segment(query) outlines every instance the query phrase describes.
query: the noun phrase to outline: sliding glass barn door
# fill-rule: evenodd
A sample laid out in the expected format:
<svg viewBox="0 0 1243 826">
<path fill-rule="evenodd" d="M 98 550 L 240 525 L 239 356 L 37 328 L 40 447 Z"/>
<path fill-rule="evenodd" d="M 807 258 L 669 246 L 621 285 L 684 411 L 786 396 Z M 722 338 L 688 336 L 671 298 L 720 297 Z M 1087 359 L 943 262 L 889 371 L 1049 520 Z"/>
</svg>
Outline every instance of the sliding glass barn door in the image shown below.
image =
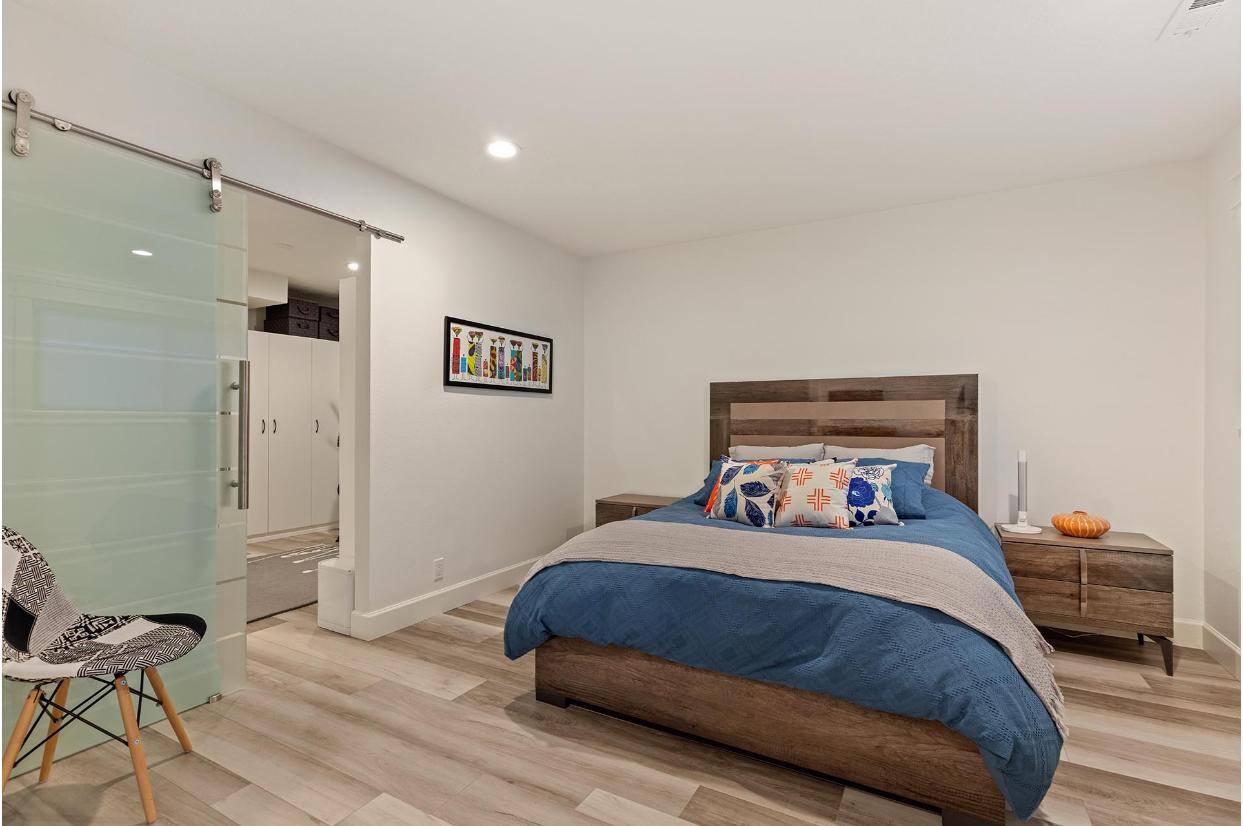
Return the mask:
<svg viewBox="0 0 1243 826">
<path fill-rule="evenodd" d="M 3 151 L 3 521 L 28 538 L 46 555 L 68 595 L 81 611 L 106 614 L 195 613 L 208 620 L 209 634 L 193 653 L 162 671 L 178 707 L 193 708 L 221 690 L 217 654 L 218 555 L 244 538 L 244 530 L 217 526 L 230 500 L 230 448 L 220 412 L 236 407 L 218 337 L 235 335 L 243 342 L 234 357 L 244 357 L 245 242 L 237 242 L 240 214 L 211 214 L 205 182 L 189 173 L 35 122 L 29 157 L 17 158 Z M 59 757 L 102 739 L 86 726 L 72 725 L 61 739 Z M 15 718 L 23 688 L 5 683 L 5 737 Z M 115 702 L 105 702 L 90 712 L 103 726 L 119 731 Z M 241 294 L 235 313 L 218 303 L 218 282 Z M 159 719 L 158 708 L 147 704 L 143 721 Z M 6 112 L 3 133 L 7 138 L 14 116 Z M 37 764 L 37 755 L 18 767 L 19 772 Z"/>
</svg>

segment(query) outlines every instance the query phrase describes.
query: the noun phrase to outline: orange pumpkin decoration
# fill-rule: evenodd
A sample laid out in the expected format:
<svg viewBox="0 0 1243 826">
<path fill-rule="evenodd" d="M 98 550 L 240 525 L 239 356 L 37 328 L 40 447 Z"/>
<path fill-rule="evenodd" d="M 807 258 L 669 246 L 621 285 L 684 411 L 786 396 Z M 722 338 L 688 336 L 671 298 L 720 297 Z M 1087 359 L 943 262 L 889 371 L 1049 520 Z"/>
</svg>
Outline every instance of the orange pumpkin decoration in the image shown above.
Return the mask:
<svg viewBox="0 0 1243 826">
<path fill-rule="evenodd" d="M 1058 514 L 1052 517 L 1053 526 L 1064 535 L 1080 538 L 1096 538 L 1109 531 L 1111 527 L 1110 522 L 1102 517 L 1091 515 L 1081 510 L 1077 510 L 1070 513 Z"/>
</svg>

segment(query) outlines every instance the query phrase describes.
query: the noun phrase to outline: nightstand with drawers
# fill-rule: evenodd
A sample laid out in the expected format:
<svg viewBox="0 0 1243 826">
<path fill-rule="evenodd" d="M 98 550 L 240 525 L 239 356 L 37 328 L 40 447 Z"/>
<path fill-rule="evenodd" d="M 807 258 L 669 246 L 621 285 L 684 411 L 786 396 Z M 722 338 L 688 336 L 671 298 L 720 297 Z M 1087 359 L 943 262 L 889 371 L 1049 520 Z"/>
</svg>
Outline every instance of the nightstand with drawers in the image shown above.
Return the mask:
<svg viewBox="0 0 1243 826">
<path fill-rule="evenodd" d="M 1145 635 L 1161 645 L 1166 673 L 1173 676 L 1173 551 L 1144 534 L 1111 531 L 1094 540 L 1066 536 L 1047 526 L 1038 534 L 1010 534 L 995 526 L 1017 594 L 1026 614 L 1036 626 L 1104 634 L 1135 633 L 1141 645 Z"/>
<path fill-rule="evenodd" d="M 602 498 L 596 500 L 596 527 L 607 523 L 629 519 L 668 505 L 678 501 L 678 497 L 660 496 L 628 493 Z"/>
</svg>

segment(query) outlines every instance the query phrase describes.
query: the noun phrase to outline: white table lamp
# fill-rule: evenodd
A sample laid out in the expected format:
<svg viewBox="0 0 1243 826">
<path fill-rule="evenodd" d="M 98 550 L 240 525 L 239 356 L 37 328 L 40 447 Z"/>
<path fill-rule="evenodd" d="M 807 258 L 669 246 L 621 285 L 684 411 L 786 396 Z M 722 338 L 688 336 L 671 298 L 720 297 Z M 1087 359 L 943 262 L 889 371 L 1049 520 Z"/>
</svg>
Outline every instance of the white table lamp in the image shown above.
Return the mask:
<svg viewBox="0 0 1243 826">
<path fill-rule="evenodd" d="M 1005 524 L 1000 526 L 1002 530 L 1010 533 L 1031 534 L 1041 533 L 1041 528 L 1032 526 L 1028 523 L 1027 480 L 1027 451 L 1021 448 L 1018 452 L 1018 521 L 1014 524 Z"/>
</svg>

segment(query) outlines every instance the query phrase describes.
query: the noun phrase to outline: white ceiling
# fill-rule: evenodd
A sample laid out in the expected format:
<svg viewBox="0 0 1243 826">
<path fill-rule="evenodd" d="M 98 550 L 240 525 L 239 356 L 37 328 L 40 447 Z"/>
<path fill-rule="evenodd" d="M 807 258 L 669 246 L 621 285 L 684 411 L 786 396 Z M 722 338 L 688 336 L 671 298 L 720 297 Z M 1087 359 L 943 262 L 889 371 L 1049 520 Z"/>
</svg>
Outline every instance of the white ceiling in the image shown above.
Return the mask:
<svg viewBox="0 0 1243 826">
<path fill-rule="evenodd" d="M 22 0 L 392 170 L 580 253 L 595 254 L 819 219 L 1192 157 L 1201 153 L 1239 118 L 1239 0 L 1232 0 L 1210 28 L 1187 39 L 1157 42 L 1177 0 L 850 2 L 822 0 L 637 0 L 633 2 L 454 0 L 216 0 L 200 10 L 165 0 Z M 501 164 L 483 155 L 483 144 L 501 134 L 525 149 L 516 160 Z"/>
<path fill-rule="evenodd" d="M 310 293 L 334 297 L 338 295 L 340 279 L 364 272 L 369 268 L 370 236 L 354 227 L 263 196 L 249 195 L 247 199 L 248 251 L 248 267 L 287 277 L 294 292 Z M 348 269 L 349 261 L 357 261 L 361 267 L 357 273 Z"/>
</svg>

